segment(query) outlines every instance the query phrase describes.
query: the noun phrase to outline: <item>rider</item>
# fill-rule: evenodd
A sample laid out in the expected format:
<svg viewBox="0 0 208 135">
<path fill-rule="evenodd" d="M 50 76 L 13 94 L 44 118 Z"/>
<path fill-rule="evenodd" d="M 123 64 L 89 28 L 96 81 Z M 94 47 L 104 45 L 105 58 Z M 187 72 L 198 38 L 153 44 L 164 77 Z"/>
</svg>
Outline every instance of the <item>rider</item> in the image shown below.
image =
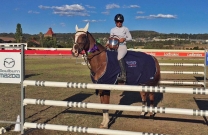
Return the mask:
<svg viewBox="0 0 208 135">
<path fill-rule="evenodd" d="M 126 41 L 128 41 L 132 40 L 132 37 L 130 33 L 128 28 L 124 26 L 123 27 L 124 17 L 122 14 L 118 14 L 116 15 L 115 15 L 114 19 L 116 26 L 117 27 L 112 28 L 110 32 L 110 38 L 111 36 L 115 36 L 119 37 L 119 46 L 117 51 L 118 53 L 117 60 L 118 58 L 119 65 L 121 69 L 121 76 L 117 78 L 118 81 L 122 81 L 126 82 L 126 72 L 125 63 L 123 59 L 124 56 L 126 55 L 127 51 Z"/>
</svg>

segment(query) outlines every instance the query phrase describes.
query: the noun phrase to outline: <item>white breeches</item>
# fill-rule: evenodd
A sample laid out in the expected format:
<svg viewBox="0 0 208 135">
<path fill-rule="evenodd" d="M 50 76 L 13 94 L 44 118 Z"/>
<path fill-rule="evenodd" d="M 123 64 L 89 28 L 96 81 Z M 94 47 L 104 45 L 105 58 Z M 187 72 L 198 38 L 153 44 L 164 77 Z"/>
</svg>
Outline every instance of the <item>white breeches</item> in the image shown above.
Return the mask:
<svg viewBox="0 0 208 135">
<path fill-rule="evenodd" d="M 119 60 L 125 56 L 127 52 L 127 48 L 126 45 L 119 45 L 118 50 L 117 49 L 118 54 L 117 59 Z"/>
</svg>

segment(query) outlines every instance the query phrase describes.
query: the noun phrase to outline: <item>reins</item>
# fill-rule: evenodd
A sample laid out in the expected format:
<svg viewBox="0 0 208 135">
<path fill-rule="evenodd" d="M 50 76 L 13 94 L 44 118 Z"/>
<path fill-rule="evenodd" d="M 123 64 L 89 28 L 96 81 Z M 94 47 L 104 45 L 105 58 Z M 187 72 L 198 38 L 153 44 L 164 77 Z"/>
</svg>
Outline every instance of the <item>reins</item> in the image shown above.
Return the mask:
<svg viewBox="0 0 208 135">
<path fill-rule="evenodd" d="M 94 57 L 100 54 L 106 50 L 106 49 L 101 50 L 103 51 L 99 51 L 99 53 L 94 54 L 96 55 L 91 55 L 93 56 L 89 58 L 89 55 L 85 55 L 84 58 L 85 62 L 87 65 L 87 66 L 92 73 L 91 67 L 89 65 L 89 61 Z M 92 54 L 92 53 L 91 52 L 91 54 Z"/>
</svg>

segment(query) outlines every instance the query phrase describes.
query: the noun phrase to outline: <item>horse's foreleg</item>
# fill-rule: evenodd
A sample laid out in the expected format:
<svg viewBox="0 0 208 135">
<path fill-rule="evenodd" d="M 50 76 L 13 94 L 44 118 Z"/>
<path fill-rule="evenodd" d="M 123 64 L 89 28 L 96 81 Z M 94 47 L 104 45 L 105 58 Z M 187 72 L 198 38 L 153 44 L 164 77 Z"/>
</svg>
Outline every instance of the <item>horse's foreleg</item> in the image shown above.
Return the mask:
<svg viewBox="0 0 208 135">
<path fill-rule="evenodd" d="M 109 104 L 110 100 L 110 92 L 106 91 L 108 92 L 104 91 L 102 91 L 100 94 L 100 100 L 102 104 Z M 101 123 L 100 128 L 108 128 L 109 119 L 109 115 L 108 110 L 103 110 L 103 121 Z"/>
<path fill-rule="evenodd" d="M 152 107 L 154 107 L 154 93 L 152 92 L 149 93 L 150 105 Z"/>
<path fill-rule="evenodd" d="M 140 93 L 142 100 L 142 106 L 146 106 L 146 102 L 147 94 L 146 92 L 140 92 Z"/>
</svg>

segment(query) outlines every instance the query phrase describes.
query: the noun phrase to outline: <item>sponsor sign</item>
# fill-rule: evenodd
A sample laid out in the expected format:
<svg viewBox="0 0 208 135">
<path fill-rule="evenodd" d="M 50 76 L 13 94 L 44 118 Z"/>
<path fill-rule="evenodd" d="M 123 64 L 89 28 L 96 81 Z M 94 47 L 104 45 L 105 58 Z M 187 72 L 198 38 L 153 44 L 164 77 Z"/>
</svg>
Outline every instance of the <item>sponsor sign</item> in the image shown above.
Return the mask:
<svg viewBox="0 0 208 135">
<path fill-rule="evenodd" d="M 21 83 L 21 56 L 20 52 L 0 52 L 0 83 L 13 83 L 17 84 Z"/>
<path fill-rule="evenodd" d="M 146 52 L 146 53 L 154 56 L 158 56 L 159 58 L 159 56 L 164 57 L 205 57 L 205 54 L 204 53 L 190 52 Z"/>
</svg>

